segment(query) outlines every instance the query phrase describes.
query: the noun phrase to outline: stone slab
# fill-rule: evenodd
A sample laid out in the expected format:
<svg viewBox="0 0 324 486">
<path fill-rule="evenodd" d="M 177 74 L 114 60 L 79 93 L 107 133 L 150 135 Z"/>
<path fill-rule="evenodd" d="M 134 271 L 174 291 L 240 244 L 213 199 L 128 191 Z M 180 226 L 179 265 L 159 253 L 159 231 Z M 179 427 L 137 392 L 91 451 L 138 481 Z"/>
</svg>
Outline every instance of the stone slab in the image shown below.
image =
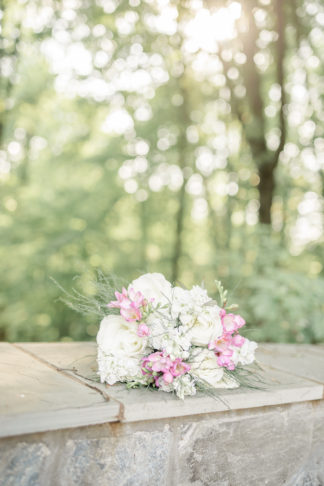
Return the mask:
<svg viewBox="0 0 324 486">
<path fill-rule="evenodd" d="M 324 384 L 324 348 L 310 345 L 282 344 L 261 344 L 258 349 L 256 356 L 259 361 L 272 368 L 276 369 L 319 383 Z"/>
<path fill-rule="evenodd" d="M 295 377 L 289 376 L 279 371 L 265 369 L 262 377 L 265 389 L 250 389 L 241 387 L 233 390 L 219 390 L 216 397 L 200 393 L 193 397 L 186 397 L 184 401 L 178 399 L 170 394 L 140 389 L 128 390 L 121 384 L 109 388 L 108 395 L 123 404 L 121 420 L 125 422 L 141 421 L 200 414 L 277 405 L 320 399 L 323 395 L 323 386 Z"/>
<path fill-rule="evenodd" d="M 36 342 L 32 343 L 15 343 L 20 348 L 66 372 L 70 371 L 82 375 L 82 377 L 98 381 L 96 357 L 97 353 L 97 347 L 95 342 L 63 342 L 43 343 Z"/>
<path fill-rule="evenodd" d="M 242 409 L 290 403 L 318 399 L 323 396 L 323 386 L 303 378 L 293 376 L 277 370 L 272 370 L 267 367 L 262 378 L 265 383 L 266 390 L 260 390 L 241 388 L 234 390 L 219 390 L 219 398 L 199 394 L 194 397 L 188 397 L 183 401 L 167 393 L 141 389 L 133 390 L 127 390 L 125 386 L 120 384 L 112 386 L 95 384 L 105 390 L 108 396 L 123 404 L 120 417 L 121 421 L 127 422 L 158 419 L 223 411 L 228 410 Z M 69 369 L 72 374 L 74 369 L 77 374 L 88 378 L 96 368 L 95 357 L 95 343 L 25 343 L 20 346 L 57 367 Z"/>
<path fill-rule="evenodd" d="M 109 422 L 115 422 L 119 420 L 120 406 L 118 403 L 112 401 L 100 404 L 93 404 L 87 407 L 76 407 L 63 408 L 60 410 L 53 410 L 46 412 L 24 413 L 16 413 L 0 416 L 0 438 L 55 430 L 101 424 Z"/>
<path fill-rule="evenodd" d="M 64 427 L 87 425 L 91 423 L 101 423 L 108 420 L 117 420 L 119 412 L 119 404 L 113 401 L 107 402 L 103 396 L 96 390 L 86 386 L 72 377 L 68 377 L 12 345 L 5 343 L 0 343 L 0 437 L 56 429 Z M 100 421 L 96 420 L 96 414 L 100 415 Z"/>
<path fill-rule="evenodd" d="M 101 384 L 97 372 L 97 364 L 96 360 L 97 348 L 95 342 L 65 342 L 61 343 L 17 343 L 16 345 L 33 356 L 54 367 L 63 371 L 67 376 L 76 377 L 85 384 L 93 387 L 109 399 L 107 392 L 108 388 L 106 384 Z"/>
</svg>

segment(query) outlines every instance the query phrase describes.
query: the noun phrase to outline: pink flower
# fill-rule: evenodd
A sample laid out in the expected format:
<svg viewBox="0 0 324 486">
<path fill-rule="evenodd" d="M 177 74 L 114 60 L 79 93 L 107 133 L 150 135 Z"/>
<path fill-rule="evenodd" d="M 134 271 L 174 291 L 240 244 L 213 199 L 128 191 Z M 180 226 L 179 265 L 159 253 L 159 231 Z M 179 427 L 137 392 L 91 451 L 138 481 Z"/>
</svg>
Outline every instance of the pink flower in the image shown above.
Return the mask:
<svg viewBox="0 0 324 486">
<path fill-rule="evenodd" d="M 142 323 L 138 326 L 137 331 L 137 335 L 140 337 L 145 337 L 149 335 L 150 333 L 150 331 L 148 327 L 145 323 Z"/>
<path fill-rule="evenodd" d="M 173 374 L 172 376 L 171 372 L 168 371 L 163 374 L 163 379 L 165 383 L 169 384 L 173 382 Z"/>
<path fill-rule="evenodd" d="M 128 292 L 129 297 L 131 301 L 135 303 L 137 307 L 142 307 L 148 304 L 147 303 L 147 302 L 143 295 L 140 291 L 136 292 L 135 291 L 133 288 L 130 288 Z"/>
<path fill-rule="evenodd" d="M 231 334 L 235 332 L 240 328 L 245 325 L 245 320 L 239 315 L 231 314 L 233 313 L 226 314 L 226 312 L 223 308 L 220 313 L 222 323 L 224 331 L 224 333 Z"/>
<path fill-rule="evenodd" d="M 231 336 L 224 334 L 222 337 L 216 340 L 209 343 L 208 348 L 211 350 L 215 350 L 215 352 L 220 353 L 221 353 L 227 350 L 231 344 L 232 343 L 232 339 Z"/>
<path fill-rule="evenodd" d="M 172 362 L 169 356 L 165 356 L 164 357 L 163 352 L 158 352 L 151 355 L 150 354 L 151 360 L 152 361 L 153 361 L 152 369 L 153 371 L 165 373 L 168 372 Z"/>
<path fill-rule="evenodd" d="M 123 286 L 121 293 L 115 291 L 116 301 L 111 301 L 108 305 L 108 307 L 113 308 L 120 308 L 120 313 L 125 320 L 129 322 L 140 321 L 142 318 L 141 308 L 146 306 L 147 303 L 143 296 L 140 292 L 136 292 L 131 287 L 128 292 Z"/>
<path fill-rule="evenodd" d="M 245 338 L 242 336 L 238 334 L 235 334 L 232 339 L 232 343 L 233 345 L 238 347 L 242 347 L 245 341 Z"/>
<path fill-rule="evenodd" d="M 170 370 L 173 376 L 175 377 L 180 376 L 186 373 L 190 370 L 190 365 L 187 364 L 183 362 L 181 358 L 176 358 L 173 362 L 170 368 Z"/>
<path fill-rule="evenodd" d="M 227 350 L 227 351 L 219 355 L 217 359 L 218 365 L 222 367 L 226 367 L 229 370 L 234 370 L 235 368 L 235 364 L 232 360 L 231 358 L 233 354 L 233 351 L 229 350 Z"/>
<path fill-rule="evenodd" d="M 222 323 L 224 331 L 224 332 L 229 333 L 231 334 L 237 330 L 237 325 L 235 319 L 235 315 L 233 314 L 226 314 L 222 319 Z"/>
<path fill-rule="evenodd" d="M 143 375 L 152 374 L 152 364 L 149 359 L 150 358 L 146 357 L 142 359 L 142 369 L 141 367 L 142 373 Z"/>
<path fill-rule="evenodd" d="M 217 358 L 218 365 L 226 368 L 229 370 L 235 370 L 235 363 L 232 358 L 233 356 L 235 347 L 242 347 L 245 341 L 244 337 L 238 334 L 238 329 L 245 325 L 245 320 L 241 316 L 230 313 L 227 314 L 225 310 L 221 308 L 220 315 L 223 328 L 223 333 L 222 337 L 208 344 L 208 349 L 213 350 Z"/>
<path fill-rule="evenodd" d="M 233 340 L 232 336 L 228 335 L 229 334 L 224 334 L 221 338 L 210 343 L 209 342 L 208 348 L 215 351 L 214 352 L 217 357 L 217 362 L 219 366 L 224 367 L 230 370 L 235 370 L 235 364 L 231 358 L 233 357 L 234 351 L 232 348 Z"/>
<path fill-rule="evenodd" d="M 222 320 L 224 316 L 225 318 L 226 313 L 225 309 L 221 309 L 219 313 L 221 318 Z"/>
<path fill-rule="evenodd" d="M 166 373 L 154 377 L 155 386 L 158 388 L 163 385 L 163 381 L 165 384 L 169 384 L 172 383 L 173 379 L 173 377 L 171 373 L 170 372 L 166 372 Z"/>
<path fill-rule="evenodd" d="M 128 322 L 139 321 L 142 319 L 142 315 L 140 310 L 136 305 L 134 302 L 130 302 L 130 303 L 127 307 L 124 303 L 122 307 L 120 307 L 120 313 L 123 318 Z"/>
<path fill-rule="evenodd" d="M 164 353 L 162 352 L 155 352 L 144 358 L 143 357 L 142 364 L 142 371 L 144 368 L 145 373 L 144 374 L 155 372 L 161 372 L 163 373 L 169 371 L 169 369 L 172 363 L 172 361 L 168 355 L 164 355 Z"/>
<path fill-rule="evenodd" d="M 115 295 L 117 299 L 117 301 L 111 301 L 107 306 L 111 308 L 120 308 L 122 304 L 126 302 L 126 301 L 129 302 L 127 290 L 126 290 L 123 286 L 122 291 L 120 294 L 117 290 L 115 293 Z"/>
<path fill-rule="evenodd" d="M 161 380 L 162 378 L 163 380 L 163 375 L 159 375 L 161 376 L 154 376 L 154 382 L 156 387 L 158 388 L 162 385 Z"/>
<path fill-rule="evenodd" d="M 246 323 L 246 322 L 242 316 L 238 315 L 236 315 L 236 320 L 238 328 L 239 328 L 243 327 Z"/>
<path fill-rule="evenodd" d="M 142 359 L 142 374 L 151 376 L 155 383 L 155 387 L 159 387 L 163 384 L 161 380 L 166 384 L 172 383 L 174 378 L 182 375 L 186 373 L 190 370 L 190 366 L 183 362 L 181 358 L 177 358 L 174 360 L 171 359 L 169 355 L 162 351 L 153 353 L 146 357 Z"/>
</svg>

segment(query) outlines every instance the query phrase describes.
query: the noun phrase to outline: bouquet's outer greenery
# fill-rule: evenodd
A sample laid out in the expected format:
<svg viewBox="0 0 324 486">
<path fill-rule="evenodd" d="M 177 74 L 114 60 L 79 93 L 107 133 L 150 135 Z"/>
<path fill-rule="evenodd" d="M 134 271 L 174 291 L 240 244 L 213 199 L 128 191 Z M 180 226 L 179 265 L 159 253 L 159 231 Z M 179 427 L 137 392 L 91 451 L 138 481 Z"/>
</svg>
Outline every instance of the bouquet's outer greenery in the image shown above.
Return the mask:
<svg viewBox="0 0 324 486">
<path fill-rule="evenodd" d="M 110 301 L 115 300 L 115 290 L 121 290 L 122 286 L 127 286 L 126 282 L 122 279 L 112 274 L 106 275 L 98 269 L 95 280 L 91 280 L 92 291 L 90 295 L 83 294 L 78 290 L 74 288 L 69 292 L 59 283 L 53 278 L 50 278 L 53 282 L 61 291 L 63 295 L 59 298 L 62 302 L 75 311 L 83 315 L 96 316 L 101 319 L 110 314 L 118 314 L 120 310 L 116 309 L 108 308 L 107 305 Z M 79 276 L 74 279 L 78 280 Z"/>
</svg>

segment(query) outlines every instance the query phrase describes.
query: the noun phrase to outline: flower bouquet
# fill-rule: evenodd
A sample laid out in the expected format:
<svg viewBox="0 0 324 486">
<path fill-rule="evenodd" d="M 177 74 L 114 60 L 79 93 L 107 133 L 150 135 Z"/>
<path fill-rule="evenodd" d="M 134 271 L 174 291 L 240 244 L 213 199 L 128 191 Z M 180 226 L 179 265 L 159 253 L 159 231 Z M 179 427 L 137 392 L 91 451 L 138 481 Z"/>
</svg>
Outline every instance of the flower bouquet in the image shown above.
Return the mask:
<svg viewBox="0 0 324 486">
<path fill-rule="evenodd" d="M 230 312 L 234 306 L 226 307 L 226 293 L 220 283 L 216 282 L 221 298 L 219 304 L 208 296 L 206 289 L 201 286 L 194 286 L 189 290 L 170 284 L 161 273 L 149 273 L 141 276 L 119 291 L 115 291 L 115 300 L 102 303 L 112 289 L 109 279 L 102 278 L 101 287 L 101 304 L 96 303 L 99 316 L 104 314 L 97 337 L 98 351 L 98 373 L 102 382 L 112 385 L 118 382 L 126 383 L 129 388 L 143 386 L 174 393 L 181 399 L 188 395 L 195 395 L 197 390 L 212 391 L 222 388 L 235 388 L 242 384 L 248 384 L 248 373 L 244 372 L 244 366 L 252 363 L 255 359 L 254 355 L 257 344 L 240 335 L 240 330 L 245 324 L 245 320 L 239 315 Z M 80 310 L 80 305 L 76 306 Z"/>
</svg>

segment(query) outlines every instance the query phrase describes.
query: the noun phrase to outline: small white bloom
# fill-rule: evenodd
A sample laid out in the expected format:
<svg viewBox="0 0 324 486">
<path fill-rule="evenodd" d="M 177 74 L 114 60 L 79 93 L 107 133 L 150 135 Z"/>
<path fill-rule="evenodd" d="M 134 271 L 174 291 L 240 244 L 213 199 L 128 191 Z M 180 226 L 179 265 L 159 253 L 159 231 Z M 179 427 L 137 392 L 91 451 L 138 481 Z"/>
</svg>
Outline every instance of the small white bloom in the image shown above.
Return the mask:
<svg viewBox="0 0 324 486">
<path fill-rule="evenodd" d="M 175 327 L 173 321 L 160 312 L 156 312 L 149 315 L 147 322 L 150 328 L 151 333 L 148 340 L 150 346 L 155 349 L 164 351 L 170 355 L 171 359 L 174 359 L 178 357 L 185 359 L 188 357 L 188 351 L 191 344 L 187 334 L 187 330 L 183 326 Z"/>
<path fill-rule="evenodd" d="M 162 380 L 160 380 L 160 384 L 158 390 L 161 391 L 165 392 L 170 393 L 174 391 L 174 386 L 173 382 L 171 383 L 166 383 Z"/>
<path fill-rule="evenodd" d="M 248 340 L 246 337 L 243 345 L 240 349 L 238 358 L 238 362 L 242 364 L 243 365 L 248 365 L 252 363 L 255 359 L 255 351 L 258 345 L 256 342 Z"/>
<path fill-rule="evenodd" d="M 142 293 L 147 300 L 154 299 L 153 305 L 159 304 L 165 304 L 170 302 L 171 298 L 171 283 L 165 279 L 163 275 L 159 273 L 148 273 L 141 276 L 129 284 L 129 288 L 133 288 L 136 292 L 138 291 Z"/>
<path fill-rule="evenodd" d="M 144 377 L 141 373 L 141 359 L 133 357 L 133 358 L 109 355 L 105 354 L 99 347 L 97 360 L 98 364 L 98 372 L 101 382 L 105 382 L 111 385 L 115 384 L 117 382 L 122 382 L 137 381 L 142 382 Z"/>
<path fill-rule="evenodd" d="M 190 339 L 191 343 L 197 346 L 206 346 L 212 341 L 220 337 L 223 333 L 223 328 L 221 323 L 219 306 L 213 303 L 206 290 L 198 286 L 193 286 L 192 290 L 186 290 L 176 287 L 173 292 L 172 307 L 171 312 L 173 317 L 178 317 L 180 321 L 188 330 L 188 339 Z"/>
<path fill-rule="evenodd" d="M 196 390 L 195 383 L 193 379 L 189 374 L 185 374 L 185 375 L 175 378 L 172 383 L 167 384 L 162 381 L 158 391 L 169 392 L 175 392 L 180 399 L 184 399 L 185 396 L 192 396 L 196 394 Z"/>
<path fill-rule="evenodd" d="M 174 314 L 178 315 L 185 312 L 190 309 L 192 313 L 193 312 L 199 312 L 204 305 L 211 300 L 207 293 L 206 289 L 199 286 L 193 286 L 191 290 L 187 290 L 179 287 L 174 287 L 172 295 L 172 310 Z"/>
<path fill-rule="evenodd" d="M 173 383 L 174 389 L 174 390 L 179 398 L 183 400 L 185 396 L 192 396 L 196 394 L 196 390 L 195 383 L 191 376 L 188 373 L 184 375 L 176 378 Z"/>
</svg>

